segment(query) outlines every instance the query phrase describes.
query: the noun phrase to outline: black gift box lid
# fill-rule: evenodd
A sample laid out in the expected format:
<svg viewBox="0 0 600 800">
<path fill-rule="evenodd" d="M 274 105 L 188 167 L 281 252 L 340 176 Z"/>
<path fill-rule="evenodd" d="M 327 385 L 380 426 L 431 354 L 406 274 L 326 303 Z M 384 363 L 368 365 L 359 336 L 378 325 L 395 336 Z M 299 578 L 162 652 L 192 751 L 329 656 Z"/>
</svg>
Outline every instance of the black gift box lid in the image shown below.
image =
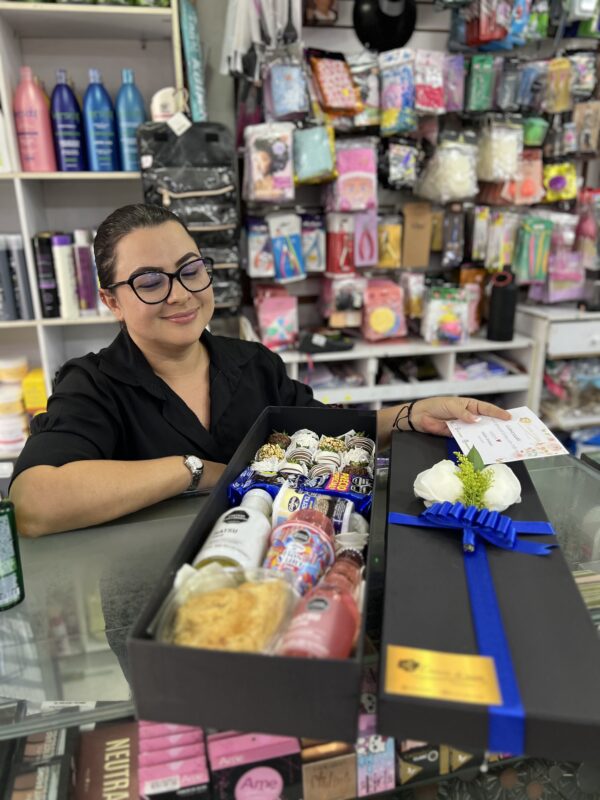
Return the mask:
<svg viewBox="0 0 600 800">
<path fill-rule="evenodd" d="M 525 753 L 530 756 L 569 760 L 597 759 L 600 748 L 600 641 L 559 547 L 543 558 L 486 547 L 493 581 L 525 712 Z M 387 526 L 385 598 L 380 671 L 379 728 L 381 735 L 444 742 L 467 749 L 487 750 L 489 713 L 486 705 L 442 701 L 396 694 L 386 690 L 386 672 L 391 646 L 398 645 L 448 653 L 478 654 L 464 569 L 460 533 L 402 526 Z M 416 515 L 424 511 L 424 503 L 414 497 L 413 486 L 416 475 L 448 456 L 446 439 L 416 434 L 394 435 L 390 470 L 388 510 Z M 548 520 L 523 462 L 510 465 L 522 484 L 522 502 L 504 512 L 516 520 Z M 552 541 L 544 537 L 536 537 L 536 541 Z"/>
</svg>

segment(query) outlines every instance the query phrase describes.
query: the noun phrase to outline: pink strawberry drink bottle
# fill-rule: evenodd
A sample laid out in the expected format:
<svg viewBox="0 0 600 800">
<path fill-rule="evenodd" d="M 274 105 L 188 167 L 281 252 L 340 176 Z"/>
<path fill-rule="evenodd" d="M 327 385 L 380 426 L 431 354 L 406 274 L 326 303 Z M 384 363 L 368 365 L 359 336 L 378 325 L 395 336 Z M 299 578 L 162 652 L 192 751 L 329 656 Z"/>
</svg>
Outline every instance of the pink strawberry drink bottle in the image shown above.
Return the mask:
<svg viewBox="0 0 600 800">
<path fill-rule="evenodd" d="M 301 509 L 290 516 L 288 520 L 277 526 L 271 534 L 270 545 L 263 565 L 266 569 L 289 571 L 296 574 L 298 591 L 303 594 L 314 587 L 325 572 L 333 563 L 335 559 L 333 522 L 323 513 L 314 509 Z"/>
</svg>

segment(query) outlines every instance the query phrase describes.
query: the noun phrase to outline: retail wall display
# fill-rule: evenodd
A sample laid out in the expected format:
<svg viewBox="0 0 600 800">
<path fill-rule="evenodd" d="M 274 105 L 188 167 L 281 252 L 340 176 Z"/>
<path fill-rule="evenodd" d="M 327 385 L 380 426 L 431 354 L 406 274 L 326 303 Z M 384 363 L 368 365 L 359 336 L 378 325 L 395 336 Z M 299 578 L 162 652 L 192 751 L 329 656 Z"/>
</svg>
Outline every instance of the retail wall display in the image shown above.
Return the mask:
<svg viewBox="0 0 600 800">
<path fill-rule="evenodd" d="M 30 171 L 51 172 L 56 171 L 56 165 L 48 100 L 42 88 L 35 82 L 33 73 L 30 67 L 23 66 L 20 72 L 20 81 L 14 96 L 13 107 L 21 161 L 21 165 L 24 171 Z"/>
</svg>

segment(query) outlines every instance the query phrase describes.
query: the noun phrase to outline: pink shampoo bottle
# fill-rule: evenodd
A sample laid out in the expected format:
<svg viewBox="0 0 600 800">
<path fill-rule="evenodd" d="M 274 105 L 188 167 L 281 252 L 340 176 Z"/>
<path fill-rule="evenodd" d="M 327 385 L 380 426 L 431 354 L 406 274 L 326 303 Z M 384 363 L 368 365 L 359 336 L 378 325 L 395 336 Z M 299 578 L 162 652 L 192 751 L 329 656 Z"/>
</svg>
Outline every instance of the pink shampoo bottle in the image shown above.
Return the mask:
<svg viewBox="0 0 600 800">
<path fill-rule="evenodd" d="M 22 66 L 20 72 L 20 81 L 14 96 L 13 106 L 22 170 L 28 172 L 53 172 L 57 170 L 48 99 L 40 86 L 34 79 L 31 67 Z"/>
</svg>

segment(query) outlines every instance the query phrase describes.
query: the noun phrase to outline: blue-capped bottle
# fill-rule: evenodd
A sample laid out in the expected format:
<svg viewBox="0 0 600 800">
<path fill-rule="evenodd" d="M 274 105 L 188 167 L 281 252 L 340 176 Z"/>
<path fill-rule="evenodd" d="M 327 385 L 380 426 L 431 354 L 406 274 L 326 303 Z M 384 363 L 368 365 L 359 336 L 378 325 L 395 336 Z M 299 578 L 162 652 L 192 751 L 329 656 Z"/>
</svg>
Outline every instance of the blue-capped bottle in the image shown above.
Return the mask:
<svg viewBox="0 0 600 800">
<path fill-rule="evenodd" d="M 68 83 L 66 70 L 58 69 L 56 73 L 57 82 L 51 97 L 51 115 L 53 135 L 57 161 L 58 171 L 82 171 L 87 169 L 84 148 L 83 130 L 81 110 L 77 98 Z"/>
<path fill-rule="evenodd" d="M 143 98 L 134 81 L 134 74 L 132 69 L 122 69 L 122 84 L 116 99 L 116 114 L 120 156 L 122 169 L 128 171 L 139 171 L 140 163 L 137 144 L 137 128 L 146 121 L 146 116 Z"/>
<path fill-rule="evenodd" d="M 115 171 L 119 169 L 119 160 L 115 126 L 115 113 L 109 94 L 103 85 L 99 69 L 89 69 L 90 83 L 86 91 L 84 99 L 84 126 L 89 166 L 92 171 Z"/>
</svg>

